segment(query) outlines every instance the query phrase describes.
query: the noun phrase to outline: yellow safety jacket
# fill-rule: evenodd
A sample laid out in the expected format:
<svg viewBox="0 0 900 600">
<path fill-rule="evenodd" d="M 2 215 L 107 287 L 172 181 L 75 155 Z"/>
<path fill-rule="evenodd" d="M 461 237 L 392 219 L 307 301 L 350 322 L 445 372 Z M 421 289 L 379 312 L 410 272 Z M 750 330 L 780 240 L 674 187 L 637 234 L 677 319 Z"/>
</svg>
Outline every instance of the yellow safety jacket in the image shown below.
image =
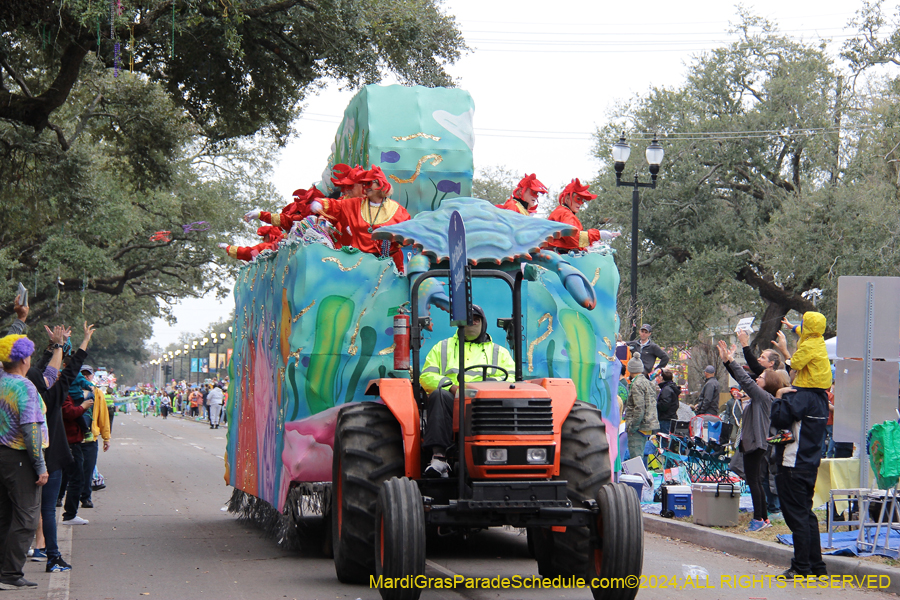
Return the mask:
<svg viewBox="0 0 900 600">
<path fill-rule="evenodd" d="M 426 358 L 420 379 L 421 386 L 429 394 L 437 389 L 457 383 L 459 368 L 459 340 L 455 335 L 435 345 L 429 352 Z M 488 364 L 506 369 L 509 374 L 508 380 L 513 382 L 515 371 L 515 364 L 508 350 L 502 346 L 489 341 L 483 343 L 465 342 L 465 365 L 469 366 Z M 482 369 L 465 372 L 465 382 L 482 381 Z M 488 369 L 488 379 L 502 380 L 504 374 L 500 371 Z"/>
</svg>

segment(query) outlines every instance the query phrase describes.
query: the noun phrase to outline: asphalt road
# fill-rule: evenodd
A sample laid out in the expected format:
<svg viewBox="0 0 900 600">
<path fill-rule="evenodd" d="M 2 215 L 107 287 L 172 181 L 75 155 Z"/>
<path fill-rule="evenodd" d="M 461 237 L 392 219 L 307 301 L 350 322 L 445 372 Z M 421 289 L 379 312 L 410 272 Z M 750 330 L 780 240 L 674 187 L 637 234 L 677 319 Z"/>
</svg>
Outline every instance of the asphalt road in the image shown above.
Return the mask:
<svg viewBox="0 0 900 600">
<path fill-rule="evenodd" d="M 377 589 L 339 584 L 330 559 L 283 550 L 253 527 L 222 510 L 232 491 L 223 481 L 224 429 L 213 431 L 203 424 L 172 417 L 165 421 L 160 418 L 118 415 L 114 421 L 112 449 L 98 460 L 109 487 L 94 494 L 95 509 L 81 509 L 79 515 L 90 520 L 88 526 L 60 526 L 60 547 L 74 569 L 68 574 L 45 574 L 43 563 L 26 563 L 26 577 L 40 584 L 35 590 L 0 592 L 1 595 L 28 600 L 112 600 L 148 598 L 155 600 L 211 599 L 220 600 L 281 599 L 314 600 L 351 599 L 374 600 L 380 597 Z M 691 546 L 685 543 L 649 534 L 645 538 L 644 582 L 638 598 L 840 599 L 895 597 L 882 592 L 853 589 L 780 589 L 766 585 L 764 577 L 780 573 L 786 566 L 773 566 Z M 428 575 L 441 579 L 459 575 L 470 578 L 529 577 L 537 574 L 535 564 L 527 555 L 525 537 L 513 531 L 482 532 L 466 540 L 451 538 L 429 540 Z M 423 592 L 422 600 L 592 598 L 588 590 L 465 589 L 431 590 Z M 697 565 L 709 570 L 708 590 L 684 586 L 684 565 Z M 732 577 L 734 587 L 722 586 L 722 577 Z M 738 580 L 738 576 L 757 576 L 755 587 L 750 579 Z"/>
</svg>

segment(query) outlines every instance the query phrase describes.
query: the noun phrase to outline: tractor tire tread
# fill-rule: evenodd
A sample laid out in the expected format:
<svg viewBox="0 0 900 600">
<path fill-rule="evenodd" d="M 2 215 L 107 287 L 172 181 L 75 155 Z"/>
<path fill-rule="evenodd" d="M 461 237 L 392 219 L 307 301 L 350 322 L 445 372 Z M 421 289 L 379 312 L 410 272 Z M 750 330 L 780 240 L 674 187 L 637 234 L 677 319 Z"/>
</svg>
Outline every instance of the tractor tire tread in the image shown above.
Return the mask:
<svg viewBox="0 0 900 600">
<path fill-rule="evenodd" d="M 366 401 L 343 406 L 336 422 L 333 466 L 332 523 L 335 569 L 339 580 L 345 583 L 365 584 L 375 572 L 375 510 L 377 498 L 383 482 L 393 477 L 402 477 L 405 471 L 404 454 L 400 425 L 386 406 L 379 403 Z M 341 509 L 341 531 L 337 524 Z M 338 478 L 341 492 L 337 494 Z"/>
<path fill-rule="evenodd" d="M 600 488 L 611 481 L 612 475 L 606 429 L 599 410 L 592 405 L 579 401 L 574 404 L 562 427 L 559 479 L 567 480 L 568 496 L 573 505 L 580 506 L 585 500 L 594 500 Z M 566 532 L 547 532 L 544 537 L 535 536 L 535 554 L 546 558 L 538 561 L 538 570 L 543 577 L 570 576 L 584 577 L 589 572 L 590 540 L 590 530 L 586 527 L 567 527 Z M 548 544 L 549 548 L 537 548 L 538 543 Z"/>
</svg>

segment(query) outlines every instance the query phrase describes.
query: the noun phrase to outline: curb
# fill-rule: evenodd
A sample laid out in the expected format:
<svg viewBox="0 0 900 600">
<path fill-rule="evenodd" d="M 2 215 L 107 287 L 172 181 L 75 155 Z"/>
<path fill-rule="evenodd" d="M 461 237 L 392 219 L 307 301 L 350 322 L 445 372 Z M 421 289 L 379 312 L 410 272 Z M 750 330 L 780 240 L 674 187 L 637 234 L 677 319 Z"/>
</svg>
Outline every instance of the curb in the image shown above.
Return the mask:
<svg viewBox="0 0 900 600">
<path fill-rule="evenodd" d="M 759 560 L 771 564 L 779 564 L 789 568 L 793 552 L 791 547 L 778 543 L 754 539 L 697 525 L 675 521 L 650 514 L 643 514 L 643 522 L 645 531 L 685 541 L 700 546 L 737 556 Z M 868 576 L 887 576 L 890 580 L 890 585 L 879 590 L 900 595 L 900 569 L 871 563 L 856 558 L 825 555 L 823 559 L 827 566 L 829 575 L 850 575 L 861 579 Z"/>
</svg>

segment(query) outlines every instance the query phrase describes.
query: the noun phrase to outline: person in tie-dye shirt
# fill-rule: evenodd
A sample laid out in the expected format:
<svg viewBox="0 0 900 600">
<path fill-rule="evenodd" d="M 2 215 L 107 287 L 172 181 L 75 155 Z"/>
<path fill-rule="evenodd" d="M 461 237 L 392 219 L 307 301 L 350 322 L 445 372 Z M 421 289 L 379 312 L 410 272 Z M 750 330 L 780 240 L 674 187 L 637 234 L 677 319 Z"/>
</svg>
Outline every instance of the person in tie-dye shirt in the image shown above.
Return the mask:
<svg viewBox="0 0 900 600">
<path fill-rule="evenodd" d="M 43 453 L 49 439 L 42 407 L 43 403 L 34 385 L 26 377 L 35 345 L 25 335 L 9 335 L 0 339 L 0 360 L 4 369 L 0 380 L 0 589 L 18 589 L 37 585 L 24 579 L 23 568 L 29 546 L 38 524 L 40 507 L 41 487 L 49 480 Z"/>
</svg>

